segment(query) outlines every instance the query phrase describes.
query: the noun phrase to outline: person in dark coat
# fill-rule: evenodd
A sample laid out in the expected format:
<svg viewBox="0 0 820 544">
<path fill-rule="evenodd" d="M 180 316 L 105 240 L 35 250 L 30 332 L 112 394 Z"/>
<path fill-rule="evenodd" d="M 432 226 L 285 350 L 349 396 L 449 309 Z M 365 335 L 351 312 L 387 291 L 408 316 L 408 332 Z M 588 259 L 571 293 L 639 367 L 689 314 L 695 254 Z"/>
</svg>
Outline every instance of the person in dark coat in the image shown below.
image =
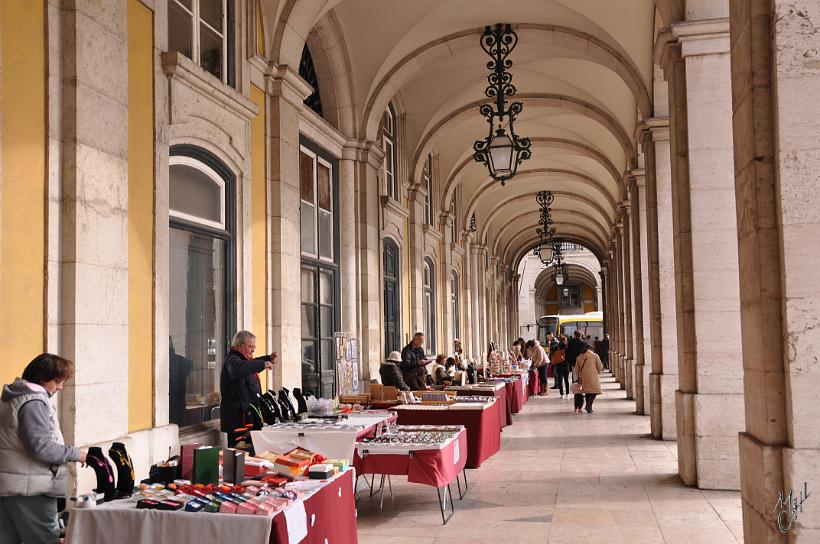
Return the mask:
<svg viewBox="0 0 820 544">
<path fill-rule="evenodd" d="M 401 362 L 400 366 L 404 380 L 411 391 L 426 389 L 426 385 L 427 373 L 426 368 L 427 360 L 423 349 L 424 333 L 417 332 L 410 343 L 404 347 L 401 353 Z"/>
<path fill-rule="evenodd" d="M 228 447 L 235 447 L 236 441 L 234 430 L 245 425 L 246 419 L 245 415 L 251 403 L 255 401 L 261 390 L 257 373 L 272 368 L 278 356 L 275 352 L 261 357 L 253 358 L 256 345 L 256 337 L 248 331 L 243 330 L 236 333 L 232 341 L 231 348 L 225 359 L 221 370 L 220 383 L 221 398 L 220 405 L 220 429 L 228 434 Z"/>
<path fill-rule="evenodd" d="M 379 373 L 382 381 L 382 385 L 395 387 L 402 391 L 409 391 L 410 389 L 404 379 L 398 364 L 402 362 L 401 356 L 398 351 L 393 351 L 388 356 L 385 362 L 380 365 Z"/>
<path fill-rule="evenodd" d="M 601 360 L 605 370 L 609 370 L 609 358 L 610 342 L 609 335 L 605 334 L 603 339 L 600 342 L 595 352 Z"/>
<path fill-rule="evenodd" d="M 573 336 L 569 341 L 567 348 L 566 355 L 567 362 L 570 364 L 570 368 L 574 368 L 577 357 L 586 349 L 586 344 L 580 331 L 576 330 Z"/>
</svg>

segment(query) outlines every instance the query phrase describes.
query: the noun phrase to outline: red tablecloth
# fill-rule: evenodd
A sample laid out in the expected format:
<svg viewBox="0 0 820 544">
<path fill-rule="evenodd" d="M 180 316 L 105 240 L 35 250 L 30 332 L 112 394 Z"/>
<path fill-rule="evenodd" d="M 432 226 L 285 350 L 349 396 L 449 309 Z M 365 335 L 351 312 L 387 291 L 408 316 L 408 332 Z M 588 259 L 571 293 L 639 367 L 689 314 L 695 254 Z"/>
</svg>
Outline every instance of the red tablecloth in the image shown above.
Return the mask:
<svg viewBox="0 0 820 544">
<path fill-rule="evenodd" d="M 420 410 L 404 409 L 400 406 L 395 407 L 398 414 L 398 424 L 403 425 L 465 425 L 467 432 L 467 455 L 466 468 L 479 468 L 482 462 L 496 453 L 500 448 L 500 436 L 501 430 L 499 418 L 499 411 L 495 405 L 500 401 L 496 400 L 494 406 L 481 410 L 474 409 L 466 410 L 455 409 L 449 410 L 445 407 L 438 409 L 428 409 Z"/>
<path fill-rule="evenodd" d="M 494 396 L 498 399 L 497 405 L 499 410 L 499 416 L 500 426 L 502 429 L 507 426 L 513 424 L 512 412 L 511 412 L 506 390 L 506 387 L 502 387 L 493 391 Z M 489 394 L 489 391 L 488 393 L 465 390 L 457 390 L 457 396 L 469 396 Z"/>
<path fill-rule="evenodd" d="M 409 454 L 370 454 L 360 457 L 357 448 L 353 462 L 357 474 L 374 474 L 407 475 L 409 482 L 430 485 L 436 487 L 440 487 L 452 482 L 465 467 L 467 461 L 468 443 L 466 430 L 462 430 L 454 441 L 441 449 L 432 450 L 414 451 Z"/>
<path fill-rule="evenodd" d="M 308 534 L 301 544 L 323 544 L 328 543 L 357 544 L 357 528 L 354 489 L 354 470 L 348 470 L 342 476 L 331 482 L 326 486 L 304 501 L 308 527 Z M 270 544 L 285 544 L 289 542 L 287 534 L 287 524 L 284 514 L 280 513 L 273 517 Z M 237 542 L 242 540 L 241 535 L 237 535 Z"/>
</svg>

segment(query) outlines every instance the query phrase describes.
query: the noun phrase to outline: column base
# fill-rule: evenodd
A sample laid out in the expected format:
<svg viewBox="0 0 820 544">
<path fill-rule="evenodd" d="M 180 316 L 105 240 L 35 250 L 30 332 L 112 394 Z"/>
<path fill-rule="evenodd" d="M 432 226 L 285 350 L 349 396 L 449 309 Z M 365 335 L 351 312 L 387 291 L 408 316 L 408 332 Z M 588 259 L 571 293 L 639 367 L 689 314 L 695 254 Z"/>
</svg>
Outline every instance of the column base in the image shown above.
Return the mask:
<svg viewBox="0 0 820 544">
<path fill-rule="evenodd" d="M 675 392 L 678 387 L 678 374 L 668 374 L 650 373 L 648 382 L 649 386 L 650 421 L 652 437 L 657 440 L 667 440 L 672 441 L 677 440 L 676 401 Z"/>
<path fill-rule="evenodd" d="M 686 485 L 695 485 L 701 489 L 732 490 L 740 490 L 739 449 L 736 435 L 743 429 L 745 413 L 742 394 L 710 394 L 688 393 L 677 390 L 676 395 L 678 442 L 678 456 L 679 474 Z"/>
</svg>

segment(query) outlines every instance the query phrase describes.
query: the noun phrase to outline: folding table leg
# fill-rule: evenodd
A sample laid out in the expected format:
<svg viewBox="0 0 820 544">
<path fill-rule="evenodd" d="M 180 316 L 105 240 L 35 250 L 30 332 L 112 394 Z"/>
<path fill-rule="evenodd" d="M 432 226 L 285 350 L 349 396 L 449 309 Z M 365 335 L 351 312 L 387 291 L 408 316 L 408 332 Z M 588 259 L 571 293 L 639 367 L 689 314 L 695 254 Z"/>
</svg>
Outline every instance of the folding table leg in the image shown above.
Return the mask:
<svg viewBox="0 0 820 544">
<path fill-rule="evenodd" d="M 381 476 L 381 480 L 379 489 L 380 493 L 380 511 L 383 510 L 384 490 L 385 475 L 383 473 Z"/>
<path fill-rule="evenodd" d="M 441 487 L 437 487 L 437 492 L 443 524 L 447 525 L 447 523 L 454 513 L 454 507 L 452 495 L 449 484 L 446 485 L 446 490 L 444 490 L 444 486 Z M 449 515 L 446 515 L 446 510 L 447 500 L 448 494 L 450 499 L 450 507 L 451 511 Z M 443 489 L 444 491 L 443 496 L 442 493 Z"/>
<path fill-rule="evenodd" d="M 387 479 L 390 492 L 391 501 L 394 503 L 395 501 L 392 488 L 392 484 L 391 480 L 390 475 L 387 475 Z"/>
</svg>

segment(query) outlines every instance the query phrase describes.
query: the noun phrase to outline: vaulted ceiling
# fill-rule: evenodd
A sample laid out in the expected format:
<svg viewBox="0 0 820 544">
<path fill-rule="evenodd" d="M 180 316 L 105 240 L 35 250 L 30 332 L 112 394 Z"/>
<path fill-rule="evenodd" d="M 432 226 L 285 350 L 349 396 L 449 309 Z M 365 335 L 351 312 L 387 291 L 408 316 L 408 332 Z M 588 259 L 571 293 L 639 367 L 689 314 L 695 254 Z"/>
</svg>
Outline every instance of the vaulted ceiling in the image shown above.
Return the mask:
<svg viewBox="0 0 820 544">
<path fill-rule="evenodd" d="M 475 212 L 480 240 L 511 266 L 534 244 L 537 209 L 534 197 L 539 190 L 551 190 L 556 196 L 553 215 L 559 236 L 584 244 L 599 256 L 604 255 L 620 202 L 624 199 L 624 173 L 635 166 L 637 145 L 633 138 L 638 118 L 651 116 L 652 46 L 656 14 L 652 0 L 306 0 L 263 1 L 268 30 L 267 45 L 272 61 L 297 67 L 306 38 L 313 49 L 321 45 L 328 83 L 319 82 L 334 93 L 335 125 L 349 138 L 376 139 L 380 117 L 390 100 L 402 116 L 401 144 L 407 159 L 409 180 L 418 184 L 424 159 L 430 151 L 437 157 L 435 205 L 445 213 L 454 194 L 458 196 L 459 225 L 467 225 Z M 532 158 L 523 163 L 517 175 L 503 188 L 489 178 L 485 166 L 472 160 L 472 143 L 487 133 L 486 121 L 478 114 L 478 105 L 485 102 L 487 57 L 478 44 L 482 28 L 497 22 L 512 23 L 520 39 L 511 57 L 513 82 L 525 107 L 516 124 L 516 133 L 532 139 Z"/>
</svg>

